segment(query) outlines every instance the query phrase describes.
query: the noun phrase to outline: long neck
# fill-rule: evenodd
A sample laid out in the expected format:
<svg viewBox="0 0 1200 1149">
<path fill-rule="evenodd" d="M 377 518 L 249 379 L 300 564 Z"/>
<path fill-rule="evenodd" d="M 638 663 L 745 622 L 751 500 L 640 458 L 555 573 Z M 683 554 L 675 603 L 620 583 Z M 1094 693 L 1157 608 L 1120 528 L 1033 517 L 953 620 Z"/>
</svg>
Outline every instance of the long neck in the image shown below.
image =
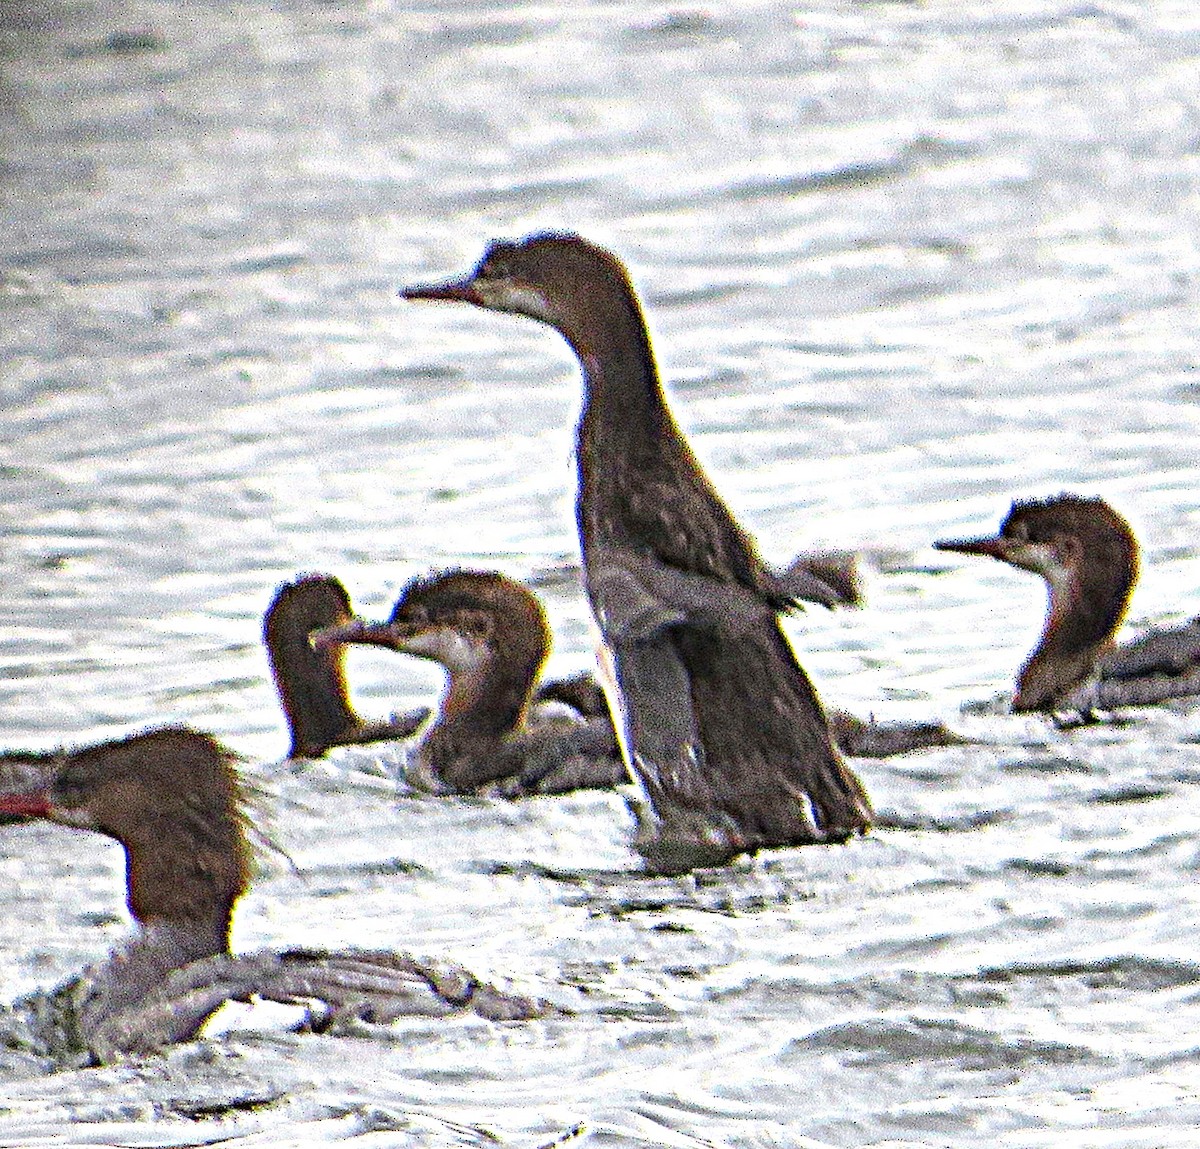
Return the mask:
<svg viewBox="0 0 1200 1149">
<path fill-rule="evenodd" d="M 339 647 L 319 652 L 312 649 L 305 636 L 288 635 L 269 650 L 277 688 L 291 734 L 290 757 L 320 754 L 331 746 L 339 744 L 361 723 L 348 700 L 343 667 L 344 650 Z"/>
<path fill-rule="evenodd" d="M 148 935 L 166 932 L 189 954 L 189 960 L 228 951 L 233 906 L 246 887 L 246 846 L 239 823 L 215 824 L 197 813 L 194 828 L 196 832 L 185 839 L 168 834 L 165 827 L 147 826 L 134 838 L 126 843 L 128 903 L 131 912 Z"/>
<path fill-rule="evenodd" d="M 586 383 L 581 432 L 592 437 L 624 425 L 630 434 L 640 436 L 661 434 L 672 423 L 667 411 L 645 321 L 640 305 L 627 284 L 607 283 L 585 292 L 580 305 L 559 328 L 580 360 Z"/>
<path fill-rule="evenodd" d="M 581 362 L 586 385 L 580 432 L 594 438 L 620 427 L 625 442 L 631 437 L 654 439 L 675 429 L 666 406 L 656 365 L 643 318 L 633 300 L 625 309 L 611 309 L 608 323 L 590 326 L 588 340 L 571 341 Z"/>
<path fill-rule="evenodd" d="M 501 743 L 524 728 L 537 674 L 545 657 L 545 645 L 524 654 L 494 654 L 480 667 L 452 672 L 438 719 L 422 743 L 421 757 L 442 783 L 454 789 L 469 789 L 485 777 Z"/>
<path fill-rule="evenodd" d="M 742 531 L 697 461 L 666 404 L 642 316 L 633 299 L 623 311 L 610 311 L 608 322 L 589 326 L 590 340 L 571 341 L 579 356 L 585 380 L 585 395 L 577 442 L 579 477 L 577 517 L 585 563 L 593 544 L 604 544 L 652 551 L 662 563 L 701 574 L 740 582 L 782 608 L 790 601 L 763 567 L 751 539 Z"/>
<path fill-rule="evenodd" d="M 534 687 L 534 682 L 541 660 L 523 660 L 493 656 L 482 667 L 452 672 L 439 718 L 431 734 L 437 731 L 453 730 L 469 737 L 501 738 L 517 730 L 523 725 Z"/>
<path fill-rule="evenodd" d="M 1076 567 L 1060 580 L 1047 580 L 1049 599 L 1046 623 L 1040 641 L 1021 670 L 1014 706 L 1022 710 L 1048 708 L 1059 702 L 1076 687 L 1095 675 L 1098 658 L 1110 642 L 1123 617 L 1132 585 L 1132 578 L 1115 580 L 1111 577 L 1087 577 Z"/>
<path fill-rule="evenodd" d="M 588 340 L 570 340 L 579 358 L 585 382 L 583 407 L 578 428 L 577 448 L 580 482 L 577 506 L 584 546 L 594 537 L 606 537 L 618 526 L 602 510 L 625 492 L 638 489 L 645 478 L 672 464 L 682 439 L 666 403 L 644 322 L 635 300 L 629 299 L 623 307 L 611 306 L 606 316 L 588 327 Z"/>
</svg>

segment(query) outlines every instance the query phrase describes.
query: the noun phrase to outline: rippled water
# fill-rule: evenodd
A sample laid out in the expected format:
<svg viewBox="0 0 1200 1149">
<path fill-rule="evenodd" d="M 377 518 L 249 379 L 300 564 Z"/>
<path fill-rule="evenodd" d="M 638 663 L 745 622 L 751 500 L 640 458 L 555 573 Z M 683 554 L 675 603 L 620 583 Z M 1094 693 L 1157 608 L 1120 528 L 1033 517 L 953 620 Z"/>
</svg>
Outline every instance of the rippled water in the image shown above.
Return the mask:
<svg viewBox="0 0 1200 1149">
<path fill-rule="evenodd" d="M 932 553 L 931 539 L 993 528 L 1015 495 L 1102 493 L 1134 522 L 1146 550 L 1130 628 L 1195 612 L 1200 601 L 1197 221 L 1200 204 L 1200 19 L 1191 3 L 561 3 L 0 3 L 0 389 L 0 571 L 5 583 L 0 686 L 7 746 L 44 747 L 182 719 L 220 734 L 277 786 L 273 830 L 299 871 L 277 864 L 239 909 L 236 945 L 393 944 L 574 1000 L 578 1015 L 550 1022 L 418 1021 L 349 1039 L 238 1031 L 139 1065 L 42 1077 L 11 1064 L 0 1087 L 0 1145 L 477 1145 L 832 1146 L 1191 1146 L 1200 1123 L 1197 718 L 1188 706 L 1133 714 L 1127 725 L 1060 734 L 1039 721 L 959 710 L 1005 690 L 1041 624 L 1042 588 L 1005 567 Z M 258 641 L 259 618 L 278 582 L 304 569 L 338 573 L 364 611 L 382 611 L 411 573 L 455 563 L 488 564 L 527 578 L 575 560 L 571 439 L 580 386 L 574 362 L 553 332 L 503 316 L 398 303 L 397 286 L 465 270 L 490 236 L 571 227 L 619 252 L 643 295 L 676 411 L 721 490 L 773 560 L 805 547 L 859 546 L 874 558 L 864 612 L 808 612 L 788 626 L 826 700 L 885 717 L 942 717 L 982 744 L 858 766 L 884 818 L 879 833 L 847 848 L 788 851 L 693 880 L 638 877 L 624 808 L 607 794 L 525 802 L 395 801 L 387 773 L 397 753 L 344 752 L 305 771 L 275 766 L 287 743 Z M 0 835 L 0 960 L 6 996 L 54 982 L 126 934 L 117 847 L 44 826 Z M 427 668 L 359 649 L 350 662 L 358 709 L 370 716 L 428 701 L 439 683 Z M 573 581 L 545 577 L 559 672 L 590 664 L 586 611 Z"/>
</svg>

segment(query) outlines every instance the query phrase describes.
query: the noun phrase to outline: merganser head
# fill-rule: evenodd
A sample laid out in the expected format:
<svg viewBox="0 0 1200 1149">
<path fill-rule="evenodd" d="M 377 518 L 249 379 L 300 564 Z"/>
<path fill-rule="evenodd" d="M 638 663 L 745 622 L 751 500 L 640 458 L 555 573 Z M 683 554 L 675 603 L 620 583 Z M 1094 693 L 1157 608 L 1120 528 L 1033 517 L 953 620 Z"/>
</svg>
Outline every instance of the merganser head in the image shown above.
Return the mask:
<svg viewBox="0 0 1200 1149">
<path fill-rule="evenodd" d="M 1137 545 L 1129 524 L 1102 499 L 1063 494 L 1040 500 L 1015 501 L 996 536 L 962 540 L 941 540 L 934 543 L 935 549 L 990 556 L 1008 564 L 1040 574 L 1053 587 L 1061 587 L 1078 580 L 1083 571 L 1103 570 L 1111 581 L 1131 588 L 1137 572 Z"/>
<path fill-rule="evenodd" d="M 387 623 L 371 623 L 356 619 L 346 624 L 317 630 L 310 639 L 318 651 L 340 643 L 357 643 L 378 645 L 441 663 L 451 674 L 469 675 L 499 665 L 528 671 L 531 684 L 549 649 L 549 629 L 539 602 L 527 588 L 499 573 L 456 570 L 414 579 L 403 590 Z"/>
<path fill-rule="evenodd" d="M 158 922 L 192 929 L 199 949 L 213 953 L 227 949 L 231 907 L 249 884 L 249 853 L 233 756 L 209 736 L 183 727 L 161 729 L 64 754 L 46 787 L 36 792 L 0 795 L 0 812 L 18 813 L 104 834 L 122 843 L 127 855 L 128 903 L 133 916 L 146 928 Z"/>
<path fill-rule="evenodd" d="M 490 310 L 524 315 L 556 327 L 580 353 L 589 351 L 593 331 L 604 331 L 629 314 L 631 304 L 641 323 L 633 290 L 626 271 L 618 259 L 606 250 L 572 233 L 547 232 L 534 234 L 518 241 L 497 240 L 490 243 L 479 263 L 467 277 L 441 284 L 402 288 L 401 297 L 412 300 L 461 301 Z"/>
<path fill-rule="evenodd" d="M 1098 654 L 1110 643 L 1125 614 L 1138 571 L 1138 546 L 1129 524 L 1102 499 L 1061 494 L 1044 500 L 1015 501 L 996 536 L 935 542 L 936 549 L 991 557 L 1042 576 L 1049 588 L 1049 608 L 1043 637 L 1022 671 L 1014 701 L 1015 710 L 1051 709 L 1093 672 Z"/>
<path fill-rule="evenodd" d="M 337 625 L 350 620 L 353 616 L 349 595 L 344 586 L 337 578 L 329 575 L 308 574 L 280 586 L 264 618 L 264 641 L 270 649 L 281 641 L 298 635 L 304 638 L 303 646 L 311 651 L 312 647 L 307 641 L 308 634 L 319 627 Z"/>
</svg>

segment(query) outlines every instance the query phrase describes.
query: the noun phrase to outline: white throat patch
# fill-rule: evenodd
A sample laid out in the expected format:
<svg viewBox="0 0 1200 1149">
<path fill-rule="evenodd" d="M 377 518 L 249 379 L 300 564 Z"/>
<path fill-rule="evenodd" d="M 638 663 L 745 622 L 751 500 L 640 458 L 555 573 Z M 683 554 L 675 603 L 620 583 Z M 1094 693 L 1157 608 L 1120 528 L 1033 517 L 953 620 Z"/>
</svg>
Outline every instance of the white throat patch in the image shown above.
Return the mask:
<svg viewBox="0 0 1200 1149">
<path fill-rule="evenodd" d="M 551 324 L 555 322 L 551 306 L 546 296 L 535 288 L 509 280 L 494 280 L 480 279 L 475 281 L 474 287 L 485 306 L 491 309 L 521 314 Z"/>
</svg>

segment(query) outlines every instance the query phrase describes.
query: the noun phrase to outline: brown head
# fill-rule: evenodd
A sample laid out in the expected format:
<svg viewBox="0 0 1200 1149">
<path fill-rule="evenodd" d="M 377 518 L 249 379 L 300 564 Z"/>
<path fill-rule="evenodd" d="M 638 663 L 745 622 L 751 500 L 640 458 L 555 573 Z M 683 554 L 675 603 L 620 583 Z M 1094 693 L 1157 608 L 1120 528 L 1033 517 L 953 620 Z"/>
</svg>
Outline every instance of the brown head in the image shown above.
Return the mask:
<svg viewBox="0 0 1200 1149">
<path fill-rule="evenodd" d="M 127 859 L 128 906 L 144 929 L 161 923 L 193 938 L 197 956 L 227 951 L 232 908 L 249 883 L 249 856 L 240 804 L 240 793 L 232 755 L 210 736 L 185 728 L 164 728 L 64 754 L 49 786 L 33 793 L 0 795 L 0 811 L 36 817 L 104 834 L 122 843 Z"/>
<path fill-rule="evenodd" d="M 371 624 L 360 620 L 314 633 L 312 642 L 319 650 L 338 643 L 361 643 L 378 645 L 438 662 L 450 673 L 447 711 L 470 709 L 489 715 L 489 724 L 513 729 L 522 722 L 535 681 L 548 652 L 550 635 L 544 613 L 536 597 L 523 585 L 497 572 L 454 570 L 413 580 L 404 588 L 387 622 Z"/>
<path fill-rule="evenodd" d="M 263 637 L 276 686 L 291 734 L 290 757 L 315 756 L 340 743 L 361 723 L 349 702 L 344 671 L 344 650 L 339 645 L 315 649 L 308 639 L 314 630 L 342 625 L 353 619 L 349 595 L 338 579 L 327 575 L 307 575 L 280 586 L 264 617 Z"/>
<path fill-rule="evenodd" d="M 459 301 L 490 310 L 520 314 L 545 322 L 559 330 L 580 356 L 595 355 L 635 337 L 639 349 L 649 358 L 649 349 L 640 308 L 625 268 L 613 254 L 573 233 L 536 233 L 518 241 L 494 240 L 474 270 L 465 278 L 437 285 L 409 287 L 400 292 L 405 299 Z"/>
<path fill-rule="evenodd" d="M 1095 663 L 1122 622 L 1138 572 L 1138 545 L 1129 524 L 1102 499 L 1062 494 L 1044 500 L 1015 501 L 996 536 L 965 540 L 944 540 L 934 544 L 937 549 L 987 556 L 1042 575 L 1049 589 L 1049 609 L 1041 641 L 1021 672 L 1013 707 L 1017 710 L 1053 709 L 1056 703 L 1095 671 Z"/>
</svg>

